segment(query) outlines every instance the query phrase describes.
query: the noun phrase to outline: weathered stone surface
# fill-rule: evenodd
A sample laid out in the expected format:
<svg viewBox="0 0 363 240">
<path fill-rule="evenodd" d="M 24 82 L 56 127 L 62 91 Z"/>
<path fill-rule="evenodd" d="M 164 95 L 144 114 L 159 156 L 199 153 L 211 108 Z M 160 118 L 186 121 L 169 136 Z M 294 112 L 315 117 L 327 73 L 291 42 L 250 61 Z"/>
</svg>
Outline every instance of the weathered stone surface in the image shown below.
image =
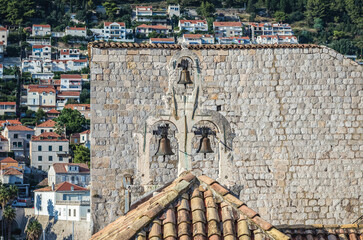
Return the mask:
<svg viewBox="0 0 363 240">
<path fill-rule="evenodd" d="M 196 153 L 200 138 L 189 137 L 188 141 L 192 160 L 189 165 L 197 175 L 203 174 L 216 179 L 228 187 L 253 209 L 260 213 L 261 217 L 275 225 L 284 224 L 335 224 L 350 223 L 363 214 L 363 190 L 362 186 L 363 158 L 363 88 L 362 67 L 327 48 L 282 49 L 278 48 L 266 49 L 193 50 L 199 62 L 200 72 L 192 77 L 200 76 L 202 80 L 198 109 L 216 112 L 226 119 L 234 136 L 230 151 L 218 143 L 217 139 L 212 138 L 212 146 L 215 152 L 204 158 Z M 184 106 L 179 104 L 176 112 L 169 82 L 170 77 L 178 77 L 171 72 L 173 56 L 185 50 L 155 49 L 136 49 L 92 50 L 91 69 L 92 153 L 92 215 L 94 230 L 99 229 L 123 214 L 126 194 L 124 180 L 128 174 L 133 176 L 132 195 L 133 200 L 177 177 L 178 167 L 186 159 L 175 156 L 165 160 L 152 158 L 157 146 L 157 137 L 145 139 L 143 133 L 155 130 L 155 125 L 145 127 L 144 123 L 158 118 L 161 111 L 172 119 L 182 117 Z M 175 153 L 184 148 L 182 142 L 185 136 L 177 131 L 178 125 L 174 130 L 171 140 Z M 177 98 L 185 87 L 174 85 Z M 220 159 L 216 156 L 223 152 L 229 159 Z M 143 166 L 140 159 L 146 156 L 150 157 Z M 230 164 L 234 167 L 226 170 L 226 164 Z M 215 129 L 222 133 L 224 129 Z"/>
</svg>

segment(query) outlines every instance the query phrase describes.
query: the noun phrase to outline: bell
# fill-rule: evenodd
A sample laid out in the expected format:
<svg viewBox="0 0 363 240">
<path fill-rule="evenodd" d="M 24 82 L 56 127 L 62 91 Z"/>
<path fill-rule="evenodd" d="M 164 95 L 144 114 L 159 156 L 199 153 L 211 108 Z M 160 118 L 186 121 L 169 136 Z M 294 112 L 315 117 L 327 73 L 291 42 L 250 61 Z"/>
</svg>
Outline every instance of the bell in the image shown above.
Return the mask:
<svg viewBox="0 0 363 240">
<path fill-rule="evenodd" d="M 207 137 L 202 137 L 202 139 L 200 141 L 200 145 L 198 151 L 197 149 L 197 153 L 202 153 L 204 154 L 204 158 L 205 158 L 207 153 L 212 153 L 214 152 L 211 147 L 210 139 Z"/>
<path fill-rule="evenodd" d="M 170 141 L 167 137 L 162 137 L 159 141 L 158 149 L 154 156 L 160 157 L 158 156 L 163 156 L 164 161 L 167 155 L 174 155 L 171 148 Z"/>
<path fill-rule="evenodd" d="M 188 84 L 193 84 L 192 80 L 191 82 L 190 74 L 189 70 L 183 69 L 181 72 L 179 82 L 178 80 L 178 84 L 184 84 L 186 88 L 187 83 Z"/>
</svg>

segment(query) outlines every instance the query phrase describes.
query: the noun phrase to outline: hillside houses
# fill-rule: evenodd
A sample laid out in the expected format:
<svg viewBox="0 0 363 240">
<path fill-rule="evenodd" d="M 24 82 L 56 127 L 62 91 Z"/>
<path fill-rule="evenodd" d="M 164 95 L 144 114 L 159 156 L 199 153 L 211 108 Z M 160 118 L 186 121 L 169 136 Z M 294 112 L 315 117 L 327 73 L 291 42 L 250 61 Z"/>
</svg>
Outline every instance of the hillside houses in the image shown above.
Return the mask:
<svg viewBox="0 0 363 240">
<path fill-rule="evenodd" d="M 43 25 L 41 24 L 33 24 L 32 29 L 32 35 L 30 36 L 47 36 L 51 35 L 51 26 L 48 24 Z"/>
<path fill-rule="evenodd" d="M 67 26 L 65 30 L 65 35 L 75 36 L 82 37 L 87 37 L 87 28 L 85 27 L 71 27 Z"/>
</svg>

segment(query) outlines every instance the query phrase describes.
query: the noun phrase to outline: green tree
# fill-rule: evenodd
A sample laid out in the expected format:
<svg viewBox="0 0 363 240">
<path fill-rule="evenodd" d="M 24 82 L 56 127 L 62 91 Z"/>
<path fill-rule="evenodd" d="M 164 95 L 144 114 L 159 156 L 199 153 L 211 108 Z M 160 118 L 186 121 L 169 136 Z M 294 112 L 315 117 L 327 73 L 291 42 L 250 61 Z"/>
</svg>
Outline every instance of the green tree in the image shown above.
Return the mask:
<svg viewBox="0 0 363 240">
<path fill-rule="evenodd" d="M 324 26 L 324 23 L 322 19 L 320 18 L 316 18 L 314 19 L 314 23 L 313 27 L 319 31 L 323 30 Z"/>
<path fill-rule="evenodd" d="M 8 227 L 8 239 L 11 240 L 11 225 L 12 221 L 14 221 L 16 217 L 16 213 L 15 209 L 10 206 L 6 206 L 5 210 L 4 208 L 4 214 L 3 212 L 4 217 L 7 221 Z"/>
<path fill-rule="evenodd" d="M 73 152 L 74 156 L 73 161 L 75 163 L 87 163 L 89 167 L 90 165 L 90 149 L 82 145 L 77 145 L 76 144 L 75 149 Z"/>
<path fill-rule="evenodd" d="M 308 22 L 311 24 L 315 18 L 319 18 L 323 20 L 324 21 L 327 19 L 329 10 L 330 1 L 328 0 L 309 0 L 307 1 L 306 10 L 306 14 Z"/>
<path fill-rule="evenodd" d="M 27 227 L 26 232 L 26 236 L 28 240 L 38 240 L 41 235 L 42 229 L 42 225 L 37 221 L 39 220 L 34 220 L 30 221 Z"/>
<path fill-rule="evenodd" d="M 45 119 L 46 115 L 46 114 L 43 109 L 39 108 L 35 114 L 36 121 L 38 124 L 43 120 Z"/>
<path fill-rule="evenodd" d="M 11 185 L 8 187 L 4 185 L 1 182 L 0 189 L 0 203 L 3 209 L 5 210 L 5 206 L 14 199 L 17 195 L 18 190 L 16 186 L 15 185 Z M 4 221 L 2 221 L 2 231 L 4 228 Z M 2 232 L 4 232 L 3 230 Z"/>
<path fill-rule="evenodd" d="M 282 22 L 286 21 L 287 17 L 286 13 L 285 13 L 281 11 L 278 11 L 274 13 L 274 17 L 276 20 L 277 21 Z"/>
<path fill-rule="evenodd" d="M 201 5 L 198 9 L 197 7 L 197 12 L 199 15 L 205 17 L 203 18 L 211 17 L 213 16 L 215 12 L 215 8 L 214 4 L 211 3 L 207 1 L 204 2 L 204 0 L 201 4 Z"/>
<path fill-rule="evenodd" d="M 256 9 L 255 5 L 256 1 L 257 0 L 248 0 L 247 5 L 246 11 L 249 13 L 255 13 Z"/>
<path fill-rule="evenodd" d="M 56 127 L 56 129 L 57 133 L 62 132 L 61 129 L 66 128 L 66 134 L 68 135 L 74 133 L 78 133 L 82 131 L 87 123 L 85 117 L 77 110 L 73 110 L 69 108 L 64 108 L 56 119 L 53 119 L 57 122 Z"/>
</svg>

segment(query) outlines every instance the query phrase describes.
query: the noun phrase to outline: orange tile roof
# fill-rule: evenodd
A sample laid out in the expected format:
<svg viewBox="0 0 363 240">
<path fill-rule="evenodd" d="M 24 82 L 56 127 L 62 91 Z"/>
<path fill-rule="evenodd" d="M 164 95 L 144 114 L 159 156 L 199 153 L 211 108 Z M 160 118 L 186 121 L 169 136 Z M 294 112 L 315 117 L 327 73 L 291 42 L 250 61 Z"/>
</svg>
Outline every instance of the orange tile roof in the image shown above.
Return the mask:
<svg viewBox="0 0 363 240">
<path fill-rule="evenodd" d="M 168 30 L 168 28 L 164 26 L 160 25 L 150 25 L 142 24 L 137 27 L 138 28 L 146 28 L 155 29 L 164 30 Z"/>
<path fill-rule="evenodd" d="M 28 91 L 31 92 L 35 92 L 42 93 L 44 92 L 49 93 L 51 92 L 56 93 L 55 88 L 54 90 L 54 86 L 49 85 L 44 87 L 42 86 L 37 86 L 39 87 L 33 86 L 29 86 Z"/>
<path fill-rule="evenodd" d="M 195 24 L 198 23 L 202 23 L 207 24 L 207 21 L 205 20 L 180 20 L 179 19 L 180 23 L 184 23 L 187 22 Z"/>
<path fill-rule="evenodd" d="M 16 102 L 0 102 L 0 105 L 16 105 Z"/>
<path fill-rule="evenodd" d="M 53 127 L 51 128 L 55 127 L 56 123 L 56 122 L 50 119 L 36 126 L 39 127 Z"/>
<path fill-rule="evenodd" d="M 1 27 L 0 26 L 0 31 L 7 31 L 7 28 Z"/>
<path fill-rule="evenodd" d="M 155 41 L 162 42 L 160 41 L 167 42 L 174 42 L 174 38 L 150 38 L 151 41 Z"/>
<path fill-rule="evenodd" d="M 7 168 L 3 174 L 4 175 L 22 175 L 24 174 L 14 168 Z"/>
<path fill-rule="evenodd" d="M 331 225 L 314 224 L 310 225 L 282 226 L 278 229 L 285 234 L 290 237 L 291 240 L 313 239 L 326 240 L 339 240 L 337 239 L 354 240 L 363 239 L 363 225 L 361 224 Z"/>
<path fill-rule="evenodd" d="M 0 161 L 0 163 L 17 163 L 19 162 L 10 157 L 8 157 Z"/>
<path fill-rule="evenodd" d="M 164 186 L 157 195 L 150 194 L 132 206 L 130 211 L 92 236 L 91 240 L 120 239 L 158 239 L 162 236 L 166 239 L 238 239 L 243 236 L 247 239 L 272 239 L 287 240 L 289 238 L 263 219 L 243 202 L 236 197 L 228 190 L 213 179 L 205 176 L 195 177 L 193 174 L 184 172 L 182 175 L 169 185 Z"/>
<path fill-rule="evenodd" d="M 68 27 L 65 29 L 72 30 L 86 30 L 86 27 Z"/>
<path fill-rule="evenodd" d="M 38 27 L 49 28 L 52 26 L 48 25 L 36 24 L 33 24 L 33 27 Z"/>
<path fill-rule="evenodd" d="M 104 22 L 104 26 L 109 26 L 114 23 L 116 23 L 120 25 L 121 26 L 125 27 L 125 23 L 123 22 Z"/>
<path fill-rule="evenodd" d="M 54 109 L 49 110 L 47 113 L 50 114 L 60 114 L 60 112 Z"/>
<path fill-rule="evenodd" d="M 68 142 L 68 139 L 63 136 L 59 135 L 54 132 L 44 132 L 37 136 L 32 135 L 31 141 L 37 141 L 56 142 Z"/>
<path fill-rule="evenodd" d="M 59 97 L 70 96 L 80 96 L 80 92 L 76 91 L 72 92 L 73 91 L 63 91 L 58 94 Z"/>
<path fill-rule="evenodd" d="M 79 166 L 79 172 L 82 174 L 89 174 L 90 172 L 90 170 L 87 164 L 85 163 L 55 163 L 52 165 L 56 173 L 67 173 L 66 166 Z"/>
<path fill-rule="evenodd" d="M 90 134 L 90 130 L 86 130 L 80 133 L 81 134 Z"/>
<path fill-rule="evenodd" d="M 242 23 L 240 22 L 213 22 L 213 25 L 217 27 L 242 27 Z"/>
<path fill-rule="evenodd" d="M 3 141 L 8 141 L 8 139 L 1 135 L 0 134 L 0 139 L 1 143 Z"/>
<path fill-rule="evenodd" d="M 137 6 L 135 7 L 139 10 L 137 11 L 148 11 L 152 10 L 153 7 L 151 6 Z M 149 8 L 151 10 L 146 10 Z"/>
<path fill-rule="evenodd" d="M 19 120 L 15 119 L 16 120 L 0 120 L 0 125 L 2 126 L 6 124 L 7 125 L 22 125 L 22 124 Z"/>
<path fill-rule="evenodd" d="M 212 35 L 208 34 L 184 34 L 183 36 L 186 38 L 196 38 L 209 37 L 213 37 Z"/>
<path fill-rule="evenodd" d="M 69 108 L 73 110 L 74 110 L 76 107 L 78 111 L 79 110 L 83 111 L 80 109 L 77 108 L 79 107 L 85 107 L 85 110 L 90 110 L 90 104 L 68 104 L 63 108 Z"/>
<path fill-rule="evenodd" d="M 82 79 L 82 76 L 79 74 L 61 74 L 61 79 Z"/>
<path fill-rule="evenodd" d="M 55 192 L 66 191 L 72 191 L 72 187 L 73 187 L 73 191 L 89 191 L 88 189 L 84 188 L 68 182 L 63 182 L 56 185 L 55 184 L 54 190 Z M 51 186 L 49 186 L 47 187 L 35 190 L 34 192 L 46 192 L 53 191 Z"/>
<path fill-rule="evenodd" d="M 34 45 L 32 46 L 33 50 L 34 48 L 38 48 L 51 47 L 51 45 Z"/>
<path fill-rule="evenodd" d="M 25 126 L 21 125 L 10 125 L 5 127 L 10 131 L 34 131 L 34 130 Z"/>
</svg>

